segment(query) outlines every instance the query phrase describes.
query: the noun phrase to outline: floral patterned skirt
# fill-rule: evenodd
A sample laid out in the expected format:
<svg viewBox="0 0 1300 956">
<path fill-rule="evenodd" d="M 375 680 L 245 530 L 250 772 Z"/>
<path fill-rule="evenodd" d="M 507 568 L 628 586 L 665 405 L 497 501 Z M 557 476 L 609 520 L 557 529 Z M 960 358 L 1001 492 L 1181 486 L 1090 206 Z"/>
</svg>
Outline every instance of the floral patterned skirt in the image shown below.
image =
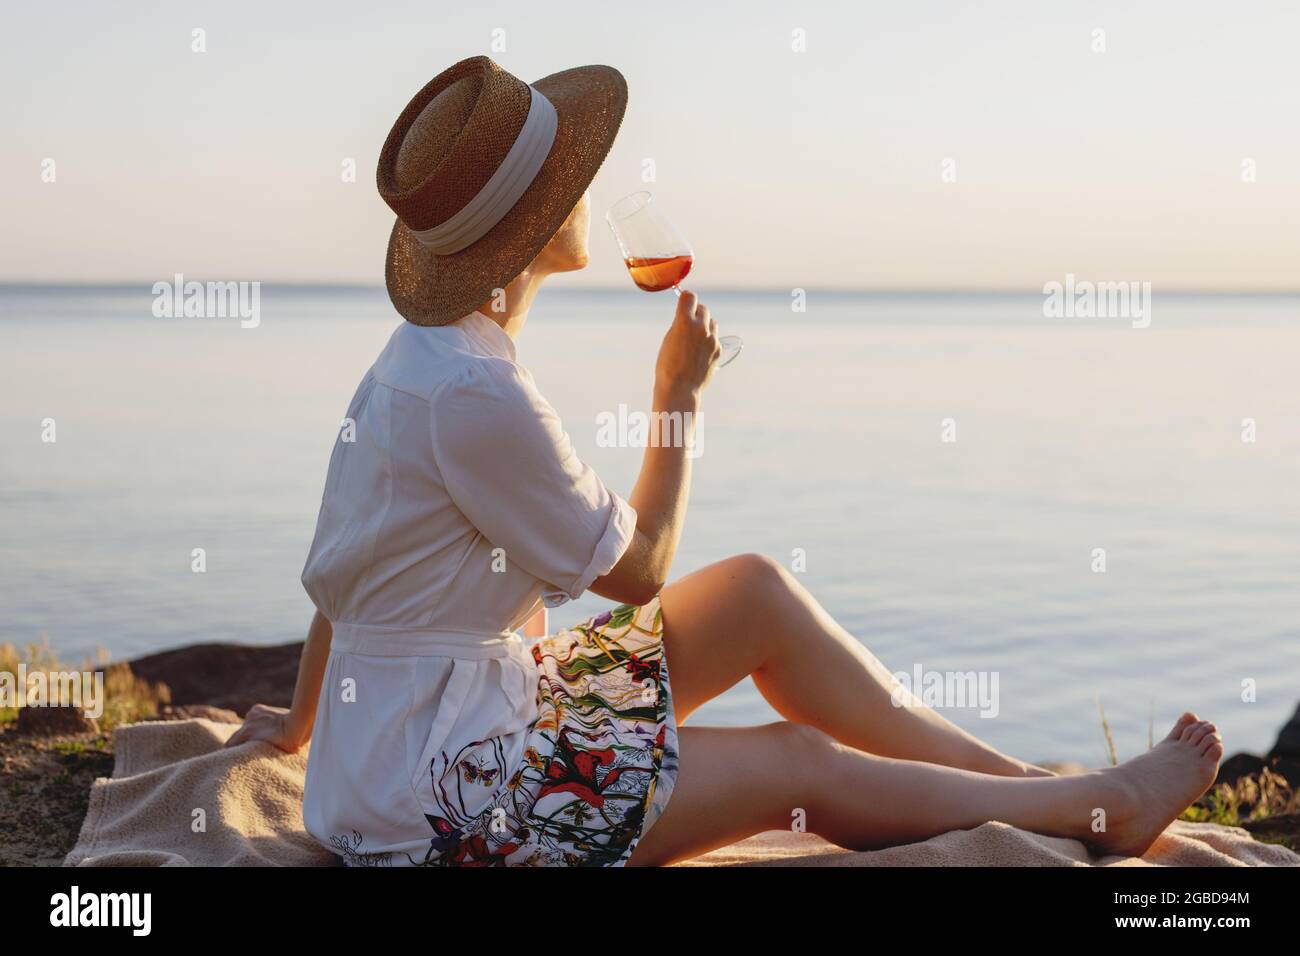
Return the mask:
<svg viewBox="0 0 1300 956">
<path fill-rule="evenodd" d="M 539 716 L 527 734 L 518 766 L 502 767 L 501 786 L 485 810 L 477 798 L 471 818 L 457 797 L 467 779 L 494 772 L 493 742 L 484 740 L 464 749 L 474 751 L 431 762 L 428 768 L 436 812 L 425 813 L 431 831 L 425 857 L 407 857 L 415 865 L 452 866 L 522 865 L 622 866 L 667 803 L 677 776 L 677 740 L 667 664 L 662 645 L 662 618 L 658 597 L 641 607 L 624 605 L 541 640 L 531 649 L 537 671 Z M 347 863 L 366 863 L 344 852 Z"/>
</svg>

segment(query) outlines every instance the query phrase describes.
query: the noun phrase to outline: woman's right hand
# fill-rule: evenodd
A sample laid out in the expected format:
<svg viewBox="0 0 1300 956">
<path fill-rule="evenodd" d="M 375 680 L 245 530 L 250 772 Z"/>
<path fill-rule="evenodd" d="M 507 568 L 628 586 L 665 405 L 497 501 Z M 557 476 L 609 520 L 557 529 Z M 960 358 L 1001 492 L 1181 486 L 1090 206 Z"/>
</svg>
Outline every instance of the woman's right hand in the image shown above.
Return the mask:
<svg viewBox="0 0 1300 956">
<path fill-rule="evenodd" d="M 721 353 L 716 321 L 710 317 L 709 309 L 699 302 L 695 293 L 683 289 L 678 299 L 674 320 L 664 338 L 657 358 L 655 387 L 658 394 L 696 397 L 711 378 Z"/>
<path fill-rule="evenodd" d="M 225 747 L 232 747 L 255 740 L 265 741 L 288 753 L 296 753 L 305 741 L 304 736 L 293 728 L 290 721 L 291 713 L 289 709 L 257 704 L 247 712 L 243 724 L 226 742 Z"/>
</svg>

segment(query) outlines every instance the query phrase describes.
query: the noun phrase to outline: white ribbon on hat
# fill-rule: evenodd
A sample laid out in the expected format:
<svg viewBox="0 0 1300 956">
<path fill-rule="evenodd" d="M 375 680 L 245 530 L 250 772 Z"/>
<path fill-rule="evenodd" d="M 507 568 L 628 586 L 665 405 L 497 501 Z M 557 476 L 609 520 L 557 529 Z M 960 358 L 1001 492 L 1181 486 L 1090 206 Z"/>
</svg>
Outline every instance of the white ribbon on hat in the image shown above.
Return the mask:
<svg viewBox="0 0 1300 956">
<path fill-rule="evenodd" d="M 476 195 L 460 210 L 443 222 L 426 230 L 412 230 L 412 235 L 424 246 L 439 255 L 449 255 L 465 248 L 483 236 L 504 217 L 520 198 L 538 173 L 549 153 L 556 134 L 558 120 L 554 105 L 536 88 L 529 86 L 531 97 L 529 111 L 514 143 L 496 170 Z"/>
</svg>

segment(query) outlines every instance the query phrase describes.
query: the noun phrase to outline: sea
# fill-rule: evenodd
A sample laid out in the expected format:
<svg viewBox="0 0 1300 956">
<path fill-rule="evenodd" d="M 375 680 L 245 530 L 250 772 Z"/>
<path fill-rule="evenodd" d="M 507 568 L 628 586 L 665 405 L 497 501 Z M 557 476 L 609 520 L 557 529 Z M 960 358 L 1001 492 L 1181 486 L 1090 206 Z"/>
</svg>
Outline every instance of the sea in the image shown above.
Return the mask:
<svg viewBox="0 0 1300 956">
<path fill-rule="evenodd" d="M 690 507 L 673 578 L 735 553 L 760 552 L 779 561 L 890 670 L 945 692 L 933 700 L 950 719 L 1009 753 L 1031 760 L 1107 761 L 1103 713 L 1121 759 L 1141 751 L 1186 708 L 1217 721 L 1229 750 L 1265 751 L 1300 699 L 1300 296 L 1154 293 L 1144 320 L 1053 315 L 1041 293 L 698 290 L 725 332 L 745 338 L 743 354 L 716 374 L 705 395 Z M 298 579 L 313 533 L 329 453 L 354 387 L 400 321 L 380 287 L 263 285 L 256 319 L 161 317 L 148 282 L 123 286 L 0 286 L 0 643 L 47 643 L 63 660 L 126 659 L 197 642 L 279 643 L 302 639 L 312 610 Z M 562 417 L 577 451 L 616 492 L 631 493 L 643 450 L 611 441 L 600 423 L 648 409 L 656 351 L 675 306 L 672 295 L 571 288 L 544 289 L 518 342 L 519 356 Z M 734 725 L 779 719 L 748 679 L 696 712 L 692 723 Z M 552 629 L 600 612 L 608 603 L 593 594 L 551 612 Z"/>
</svg>

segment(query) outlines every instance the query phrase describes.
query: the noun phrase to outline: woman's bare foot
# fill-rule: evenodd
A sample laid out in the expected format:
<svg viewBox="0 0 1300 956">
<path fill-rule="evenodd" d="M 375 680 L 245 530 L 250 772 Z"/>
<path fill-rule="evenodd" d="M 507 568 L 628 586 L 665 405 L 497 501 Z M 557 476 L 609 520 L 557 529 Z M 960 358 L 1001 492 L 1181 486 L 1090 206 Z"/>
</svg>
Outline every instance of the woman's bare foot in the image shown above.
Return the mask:
<svg viewBox="0 0 1300 956">
<path fill-rule="evenodd" d="M 1185 712 L 1167 736 L 1149 751 L 1118 766 L 1098 773 L 1104 795 L 1099 807 L 1105 811 L 1105 830 L 1091 838 L 1097 848 L 1108 854 L 1139 856 L 1147 850 L 1170 823 L 1188 806 L 1205 792 L 1214 781 L 1223 751 L 1222 741 L 1214 725 Z"/>
</svg>

